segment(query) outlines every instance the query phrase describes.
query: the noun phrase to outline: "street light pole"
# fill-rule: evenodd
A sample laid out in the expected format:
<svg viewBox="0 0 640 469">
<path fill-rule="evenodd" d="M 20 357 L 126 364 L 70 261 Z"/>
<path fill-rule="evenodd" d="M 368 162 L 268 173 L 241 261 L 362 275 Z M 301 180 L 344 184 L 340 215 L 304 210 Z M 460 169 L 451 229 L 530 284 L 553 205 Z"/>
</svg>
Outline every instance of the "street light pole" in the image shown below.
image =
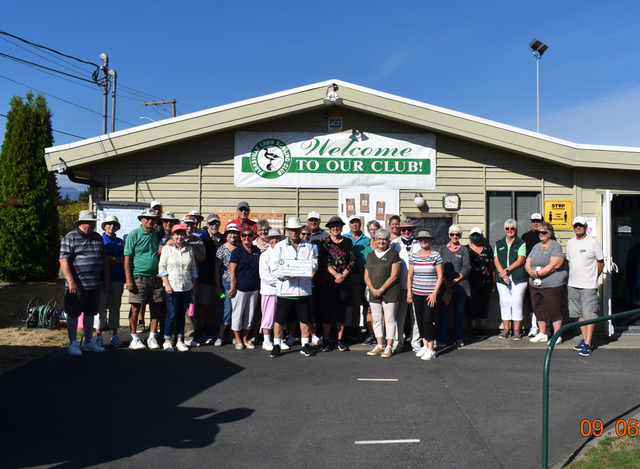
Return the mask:
<svg viewBox="0 0 640 469">
<path fill-rule="evenodd" d="M 540 41 L 534 38 L 534 40 L 528 45 L 533 52 L 533 54 L 536 59 L 536 72 L 537 94 L 537 132 L 540 133 L 540 112 L 539 71 L 539 61 L 543 54 L 548 48 L 548 46 Z"/>
</svg>

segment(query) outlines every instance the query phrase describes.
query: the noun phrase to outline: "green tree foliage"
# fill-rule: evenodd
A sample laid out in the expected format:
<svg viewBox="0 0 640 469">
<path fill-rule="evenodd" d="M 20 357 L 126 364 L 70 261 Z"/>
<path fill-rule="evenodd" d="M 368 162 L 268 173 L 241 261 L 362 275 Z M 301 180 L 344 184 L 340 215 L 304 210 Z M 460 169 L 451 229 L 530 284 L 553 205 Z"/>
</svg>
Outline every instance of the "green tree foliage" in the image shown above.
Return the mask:
<svg viewBox="0 0 640 469">
<path fill-rule="evenodd" d="M 80 210 L 88 210 L 90 208 L 87 202 L 75 201 L 70 201 L 63 205 L 58 205 L 57 207 L 59 219 L 59 232 L 62 236 L 75 228 L 75 221 L 78 219 Z"/>
<path fill-rule="evenodd" d="M 53 145 L 51 114 L 43 95 L 34 96 L 29 91 L 24 100 L 19 96 L 14 96 L 10 101 L 10 109 L 7 115 L 6 131 L 0 152 L 0 278 L 5 281 L 16 282 L 53 280 L 57 277 L 59 268 L 58 261 L 59 250 L 58 215 L 54 202 L 58 191 L 54 174 L 47 170 L 44 159 L 44 149 Z"/>
</svg>

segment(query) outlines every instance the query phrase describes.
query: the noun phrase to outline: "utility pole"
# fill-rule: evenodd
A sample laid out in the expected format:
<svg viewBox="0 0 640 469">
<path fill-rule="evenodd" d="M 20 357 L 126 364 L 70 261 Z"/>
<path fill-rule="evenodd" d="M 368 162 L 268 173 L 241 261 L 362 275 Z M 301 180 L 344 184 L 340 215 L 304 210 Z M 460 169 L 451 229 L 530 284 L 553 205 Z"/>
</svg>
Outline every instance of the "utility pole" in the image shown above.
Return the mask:
<svg viewBox="0 0 640 469">
<path fill-rule="evenodd" d="M 102 84 L 103 90 L 103 134 L 107 134 L 107 116 L 108 94 L 108 65 L 109 59 L 107 53 L 101 53 L 99 57 L 103 60 L 103 64 L 100 68 L 103 73 L 103 80 Z"/>
<path fill-rule="evenodd" d="M 113 78 L 112 97 L 112 111 L 111 128 L 111 132 L 115 132 L 116 106 L 116 89 L 117 73 L 114 69 L 110 69 L 108 73 Z"/>
<path fill-rule="evenodd" d="M 161 101 L 145 102 L 144 100 L 142 103 L 143 106 L 158 105 L 168 104 L 172 104 L 172 116 L 176 118 L 176 100 L 174 99 L 170 101 L 163 100 Z"/>
</svg>

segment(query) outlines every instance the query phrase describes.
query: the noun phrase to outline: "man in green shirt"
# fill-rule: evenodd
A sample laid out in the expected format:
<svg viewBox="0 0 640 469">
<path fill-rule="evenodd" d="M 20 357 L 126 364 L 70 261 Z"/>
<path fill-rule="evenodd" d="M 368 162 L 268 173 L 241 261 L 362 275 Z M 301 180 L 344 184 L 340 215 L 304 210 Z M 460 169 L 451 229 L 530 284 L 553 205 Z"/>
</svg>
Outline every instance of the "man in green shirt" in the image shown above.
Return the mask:
<svg viewBox="0 0 640 469">
<path fill-rule="evenodd" d="M 136 333 L 137 319 L 143 304 L 149 303 L 150 314 L 151 318 L 150 325 L 150 334 L 146 344 L 152 349 L 159 349 L 160 347 L 156 339 L 158 323 L 161 316 L 164 293 L 161 280 L 158 276 L 159 248 L 158 238 L 154 230 L 158 217 L 157 213 L 152 209 L 146 209 L 138 217 L 142 225 L 129 233 L 126 239 L 124 252 L 125 258 L 125 267 L 126 287 L 129 292 L 129 301 L 131 308 L 129 320 L 131 329 L 131 341 L 129 348 L 137 350 L 146 348 Z"/>
</svg>

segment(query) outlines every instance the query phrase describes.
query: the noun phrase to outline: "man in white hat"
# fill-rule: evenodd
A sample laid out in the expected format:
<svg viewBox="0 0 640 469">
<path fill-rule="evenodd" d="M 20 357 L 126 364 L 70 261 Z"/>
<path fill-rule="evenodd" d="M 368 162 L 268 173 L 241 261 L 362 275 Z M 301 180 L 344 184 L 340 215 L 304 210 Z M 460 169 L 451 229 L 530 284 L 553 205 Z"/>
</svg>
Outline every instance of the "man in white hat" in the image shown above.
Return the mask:
<svg viewBox="0 0 640 469">
<path fill-rule="evenodd" d="M 108 267 L 105 257 L 105 250 L 103 241 L 100 235 L 95 232 L 97 219 L 95 213 L 90 210 L 83 210 L 76 221 L 77 228 L 66 234 L 61 242 L 59 260 L 62 272 L 65 278 L 65 285 L 64 306 L 67 319 L 67 327 L 70 344 L 67 349 L 69 354 L 75 356 L 82 355 L 82 350 L 90 352 L 104 352 L 104 348 L 99 345 L 92 339 L 94 316 L 98 311 L 99 298 L 101 289 L 108 290 L 109 286 Z M 85 338 L 85 344 L 81 351 L 77 341 L 78 317 L 84 312 L 83 322 Z"/>
<path fill-rule="evenodd" d="M 287 322 L 289 317 L 296 313 L 300 324 L 302 349 L 300 353 L 308 357 L 312 355 L 310 347 L 310 335 L 312 284 L 312 276 L 319 266 L 312 244 L 301 239 L 300 235 L 302 228 L 302 224 L 299 218 L 289 218 L 285 227 L 289 236 L 275 245 L 270 257 L 271 271 L 276 272 L 277 279 L 276 286 L 277 301 L 274 328 L 274 344 L 270 356 L 275 358 L 280 356 L 284 326 Z M 308 276 L 292 276 L 286 275 L 279 270 L 280 266 L 291 260 L 302 261 L 309 264 Z"/>
<path fill-rule="evenodd" d="M 533 213 L 530 218 L 531 222 L 531 229 L 520 236 L 521 239 L 525 242 L 527 255 L 530 253 L 534 246 L 540 242 L 538 231 L 539 224 L 544 221 L 543 216 L 539 213 Z M 537 323 L 537 319 L 533 310 L 531 313 L 531 327 L 528 336 L 530 337 L 534 337 L 540 332 Z M 530 294 L 528 288 L 526 294 Z"/>
<path fill-rule="evenodd" d="M 360 336 L 361 307 L 365 304 L 364 291 L 365 293 L 364 272 L 364 267 L 365 261 L 363 252 L 370 244 L 370 238 L 361 232 L 362 222 L 360 216 L 354 215 L 349 218 L 349 232 L 344 236 L 351 240 L 356 257 L 356 266 L 351 275 L 351 296 L 350 300 L 351 312 L 351 329 L 349 332 L 349 339 L 353 341 L 360 341 Z M 366 307 L 364 312 L 363 324 L 366 324 Z"/>
<path fill-rule="evenodd" d="M 604 268 L 604 257 L 602 247 L 596 238 L 587 235 L 587 220 L 581 216 L 576 216 L 572 222 L 575 237 L 569 240 L 566 245 L 567 257 L 570 266 L 568 280 L 568 294 L 569 316 L 582 321 L 597 318 L 599 309 L 598 292 L 598 279 Z M 592 351 L 592 340 L 595 324 L 581 326 L 582 341 L 573 349 L 579 352 L 580 356 L 589 357 Z"/>
<path fill-rule="evenodd" d="M 162 306 L 165 300 L 162 280 L 158 277 L 159 249 L 158 238 L 154 230 L 159 217 L 153 209 L 146 209 L 137 218 L 142 222 L 140 226 L 129 233 L 126 239 L 124 252 L 125 258 L 125 285 L 129 292 L 129 301 L 131 308 L 129 320 L 131 329 L 131 340 L 129 348 L 136 350 L 145 349 L 146 347 L 136 332 L 138 316 L 143 304 L 149 303 L 150 317 L 150 333 L 146 343 L 152 350 L 161 348 L 157 341 L 157 332 L 158 324 L 162 314 Z"/>
<path fill-rule="evenodd" d="M 406 301 L 407 293 L 407 280 L 409 265 L 409 257 L 420 250 L 419 242 L 415 239 L 414 235 L 415 225 L 409 220 L 404 220 L 397 225 L 401 235 L 391 241 L 390 247 L 398 252 L 401 260 L 401 269 L 399 280 L 401 291 L 400 296 L 400 300 L 397 307 L 396 316 L 398 330 L 397 333 L 398 340 L 393 342 L 393 352 L 396 353 L 402 352 L 404 345 L 404 338 L 405 322 L 408 320 L 411 332 L 411 345 L 413 350 L 417 352 L 421 349 L 420 335 L 413 307 L 409 307 Z"/>
<path fill-rule="evenodd" d="M 103 345 L 102 330 L 105 325 L 107 303 L 109 307 L 108 326 L 111 331 L 111 345 L 117 348 L 122 345 L 118 337 L 119 315 L 125 280 L 124 265 L 124 241 L 115 234 L 121 227 L 117 216 L 110 215 L 103 221 L 101 225 L 103 232 L 102 237 L 105 249 L 105 256 L 109 269 L 109 290 L 106 292 L 101 290 L 98 313 L 94 318 L 94 326 L 96 330 L 96 342 L 101 346 Z"/>
<path fill-rule="evenodd" d="M 163 205 L 161 201 L 155 200 L 150 203 L 150 208 L 155 211 L 158 217 L 162 217 L 163 213 Z"/>
<path fill-rule="evenodd" d="M 307 219 L 307 223 L 311 231 L 309 242 L 314 244 L 319 245 L 322 241 L 330 236 L 328 232 L 320 227 L 321 217 L 318 211 L 311 211 L 308 215 Z"/>
<path fill-rule="evenodd" d="M 320 245 L 324 239 L 329 238 L 330 234 L 325 230 L 320 227 L 321 219 L 320 213 L 316 211 L 310 211 L 307 217 L 307 224 L 310 231 L 310 235 L 308 241 L 315 246 L 316 255 L 319 251 Z M 321 310 L 321 306 L 319 289 L 314 285 L 313 289 L 312 310 L 312 320 L 313 324 L 312 331 L 312 341 L 313 345 L 323 345 L 323 341 L 316 336 L 316 332 L 322 330 L 319 313 Z"/>
</svg>

